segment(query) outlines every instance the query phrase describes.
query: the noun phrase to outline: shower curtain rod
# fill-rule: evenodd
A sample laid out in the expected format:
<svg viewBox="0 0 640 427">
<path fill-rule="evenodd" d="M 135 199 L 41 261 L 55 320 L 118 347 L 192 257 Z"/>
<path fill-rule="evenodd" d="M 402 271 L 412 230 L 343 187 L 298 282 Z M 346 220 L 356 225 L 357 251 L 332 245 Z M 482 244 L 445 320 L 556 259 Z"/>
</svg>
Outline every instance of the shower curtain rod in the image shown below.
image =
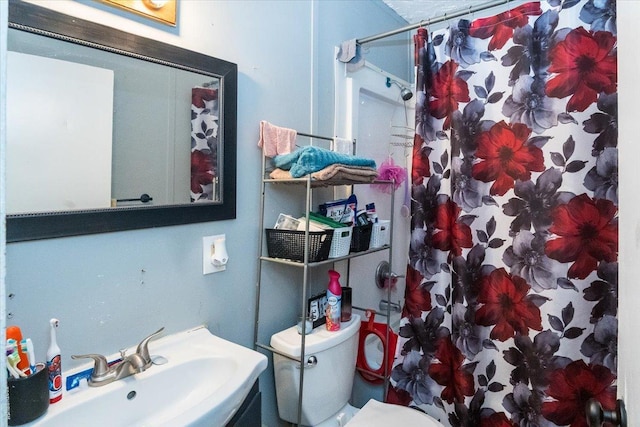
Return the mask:
<svg viewBox="0 0 640 427">
<path fill-rule="evenodd" d="M 495 0 L 489 2 L 483 3 L 479 5 L 462 10 L 455 11 L 450 14 L 446 14 L 446 13 L 439 17 L 421 21 L 418 23 L 413 24 L 383 33 L 367 37 L 360 39 L 356 39 L 356 43 L 360 45 L 408 31 L 421 27 L 427 26 L 454 18 L 473 13 L 511 2 L 513 0 Z"/>
</svg>

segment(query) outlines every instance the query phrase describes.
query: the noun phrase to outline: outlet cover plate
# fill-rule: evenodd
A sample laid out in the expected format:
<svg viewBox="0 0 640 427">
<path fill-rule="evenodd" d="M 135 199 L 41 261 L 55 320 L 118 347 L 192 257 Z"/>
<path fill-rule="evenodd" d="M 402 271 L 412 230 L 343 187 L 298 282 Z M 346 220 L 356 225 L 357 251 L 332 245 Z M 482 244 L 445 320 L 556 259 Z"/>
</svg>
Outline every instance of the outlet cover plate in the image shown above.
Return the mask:
<svg viewBox="0 0 640 427">
<path fill-rule="evenodd" d="M 213 254 L 214 248 L 214 240 L 225 237 L 224 233 L 223 235 L 204 236 L 202 239 L 203 268 L 203 275 L 220 272 L 226 270 L 226 266 L 217 266 L 212 263 L 211 258 Z"/>
</svg>

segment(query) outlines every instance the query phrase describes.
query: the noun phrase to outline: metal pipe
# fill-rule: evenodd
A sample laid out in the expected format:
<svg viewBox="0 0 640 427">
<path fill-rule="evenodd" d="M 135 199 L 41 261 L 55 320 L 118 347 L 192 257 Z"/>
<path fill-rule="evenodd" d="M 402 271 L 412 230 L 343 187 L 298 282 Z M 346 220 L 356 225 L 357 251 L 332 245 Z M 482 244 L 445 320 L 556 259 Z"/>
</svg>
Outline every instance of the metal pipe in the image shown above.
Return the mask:
<svg viewBox="0 0 640 427">
<path fill-rule="evenodd" d="M 357 44 L 361 45 L 384 38 L 388 37 L 408 31 L 418 28 L 427 26 L 465 15 L 474 13 L 505 4 L 509 3 L 513 0 L 496 0 L 485 3 L 462 10 L 460 10 L 434 18 L 423 20 L 418 23 L 413 24 L 383 33 L 355 40 Z"/>
</svg>

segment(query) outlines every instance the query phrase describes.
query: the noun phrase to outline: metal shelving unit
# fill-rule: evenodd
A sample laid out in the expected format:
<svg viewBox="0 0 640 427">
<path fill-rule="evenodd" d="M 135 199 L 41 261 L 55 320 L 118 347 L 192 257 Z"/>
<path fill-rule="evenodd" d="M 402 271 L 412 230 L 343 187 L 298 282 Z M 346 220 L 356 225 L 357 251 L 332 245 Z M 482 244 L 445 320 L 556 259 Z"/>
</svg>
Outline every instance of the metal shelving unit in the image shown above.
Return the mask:
<svg viewBox="0 0 640 427">
<path fill-rule="evenodd" d="M 301 365 L 305 364 L 306 355 L 305 351 L 306 335 L 301 333 L 301 358 L 296 358 L 282 353 L 265 343 L 260 342 L 260 318 L 263 265 L 267 263 L 302 270 L 302 289 L 299 313 L 305 318 L 308 314 L 307 301 L 309 296 L 308 291 L 310 287 L 309 278 L 311 269 L 323 266 L 331 266 L 335 263 L 347 261 L 347 272 L 349 268 L 349 264 L 352 259 L 376 252 L 387 251 L 389 265 L 392 261 L 393 223 L 394 201 L 393 192 L 391 192 L 390 199 L 391 216 L 389 227 L 389 244 L 378 248 L 369 249 L 361 252 L 350 253 L 345 256 L 314 262 L 309 262 L 309 212 L 311 212 L 313 191 L 318 188 L 341 186 L 353 186 L 362 185 L 368 185 L 372 183 L 355 182 L 342 180 L 334 181 L 318 181 L 309 177 L 289 179 L 272 179 L 267 177 L 265 156 L 263 154 L 262 169 L 262 185 L 260 211 L 260 224 L 261 230 L 259 240 L 260 255 L 258 257 L 258 265 L 257 272 L 254 341 L 255 349 L 259 348 L 280 355 L 297 362 Z M 265 234 L 265 203 L 267 191 L 281 191 L 292 185 L 297 187 L 304 186 L 305 190 L 305 207 L 306 227 L 304 235 L 304 256 L 302 262 L 279 258 L 273 258 L 266 255 Z M 300 380 L 298 402 L 298 426 L 302 423 L 302 399 L 304 387 L 304 369 L 300 369 Z M 388 388 L 390 373 L 385 365 L 384 386 L 385 395 Z M 378 313 L 386 318 L 389 327 L 390 310 L 388 306 L 387 313 Z M 374 184 L 381 184 L 394 185 L 394 181 L 375 181 Z M 391 289 L 387 286 L 387 300 L 391 299 Z M 350 287 L 348 273 L 346 285 Z"/>
</svg>

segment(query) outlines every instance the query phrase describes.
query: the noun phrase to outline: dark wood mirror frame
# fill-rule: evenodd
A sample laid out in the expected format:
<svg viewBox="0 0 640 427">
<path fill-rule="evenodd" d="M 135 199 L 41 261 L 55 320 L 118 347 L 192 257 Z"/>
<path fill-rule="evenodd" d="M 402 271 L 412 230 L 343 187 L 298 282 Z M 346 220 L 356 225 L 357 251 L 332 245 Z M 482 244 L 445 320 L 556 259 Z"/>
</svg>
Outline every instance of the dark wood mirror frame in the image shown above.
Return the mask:
<svg viewBox="0 0 640 427">
<path fill-rule="evenodd" d="M 9 27 L 36 33 L 140 58 L 220 78 L 220 90 L 222 94 L 221 122 L 223 145 L 222 203 L 196 203 L 190 204 L 56 212 L 35 213 L 6 216 L 6 242 L 14 242 L 119 231 L 232 219 L 236 219 L 237 102 L 237 64 L 124 32 L 105 26 L 66 15 L 31 4 L 14 0 L 9 3 Z"/>
</svg>

